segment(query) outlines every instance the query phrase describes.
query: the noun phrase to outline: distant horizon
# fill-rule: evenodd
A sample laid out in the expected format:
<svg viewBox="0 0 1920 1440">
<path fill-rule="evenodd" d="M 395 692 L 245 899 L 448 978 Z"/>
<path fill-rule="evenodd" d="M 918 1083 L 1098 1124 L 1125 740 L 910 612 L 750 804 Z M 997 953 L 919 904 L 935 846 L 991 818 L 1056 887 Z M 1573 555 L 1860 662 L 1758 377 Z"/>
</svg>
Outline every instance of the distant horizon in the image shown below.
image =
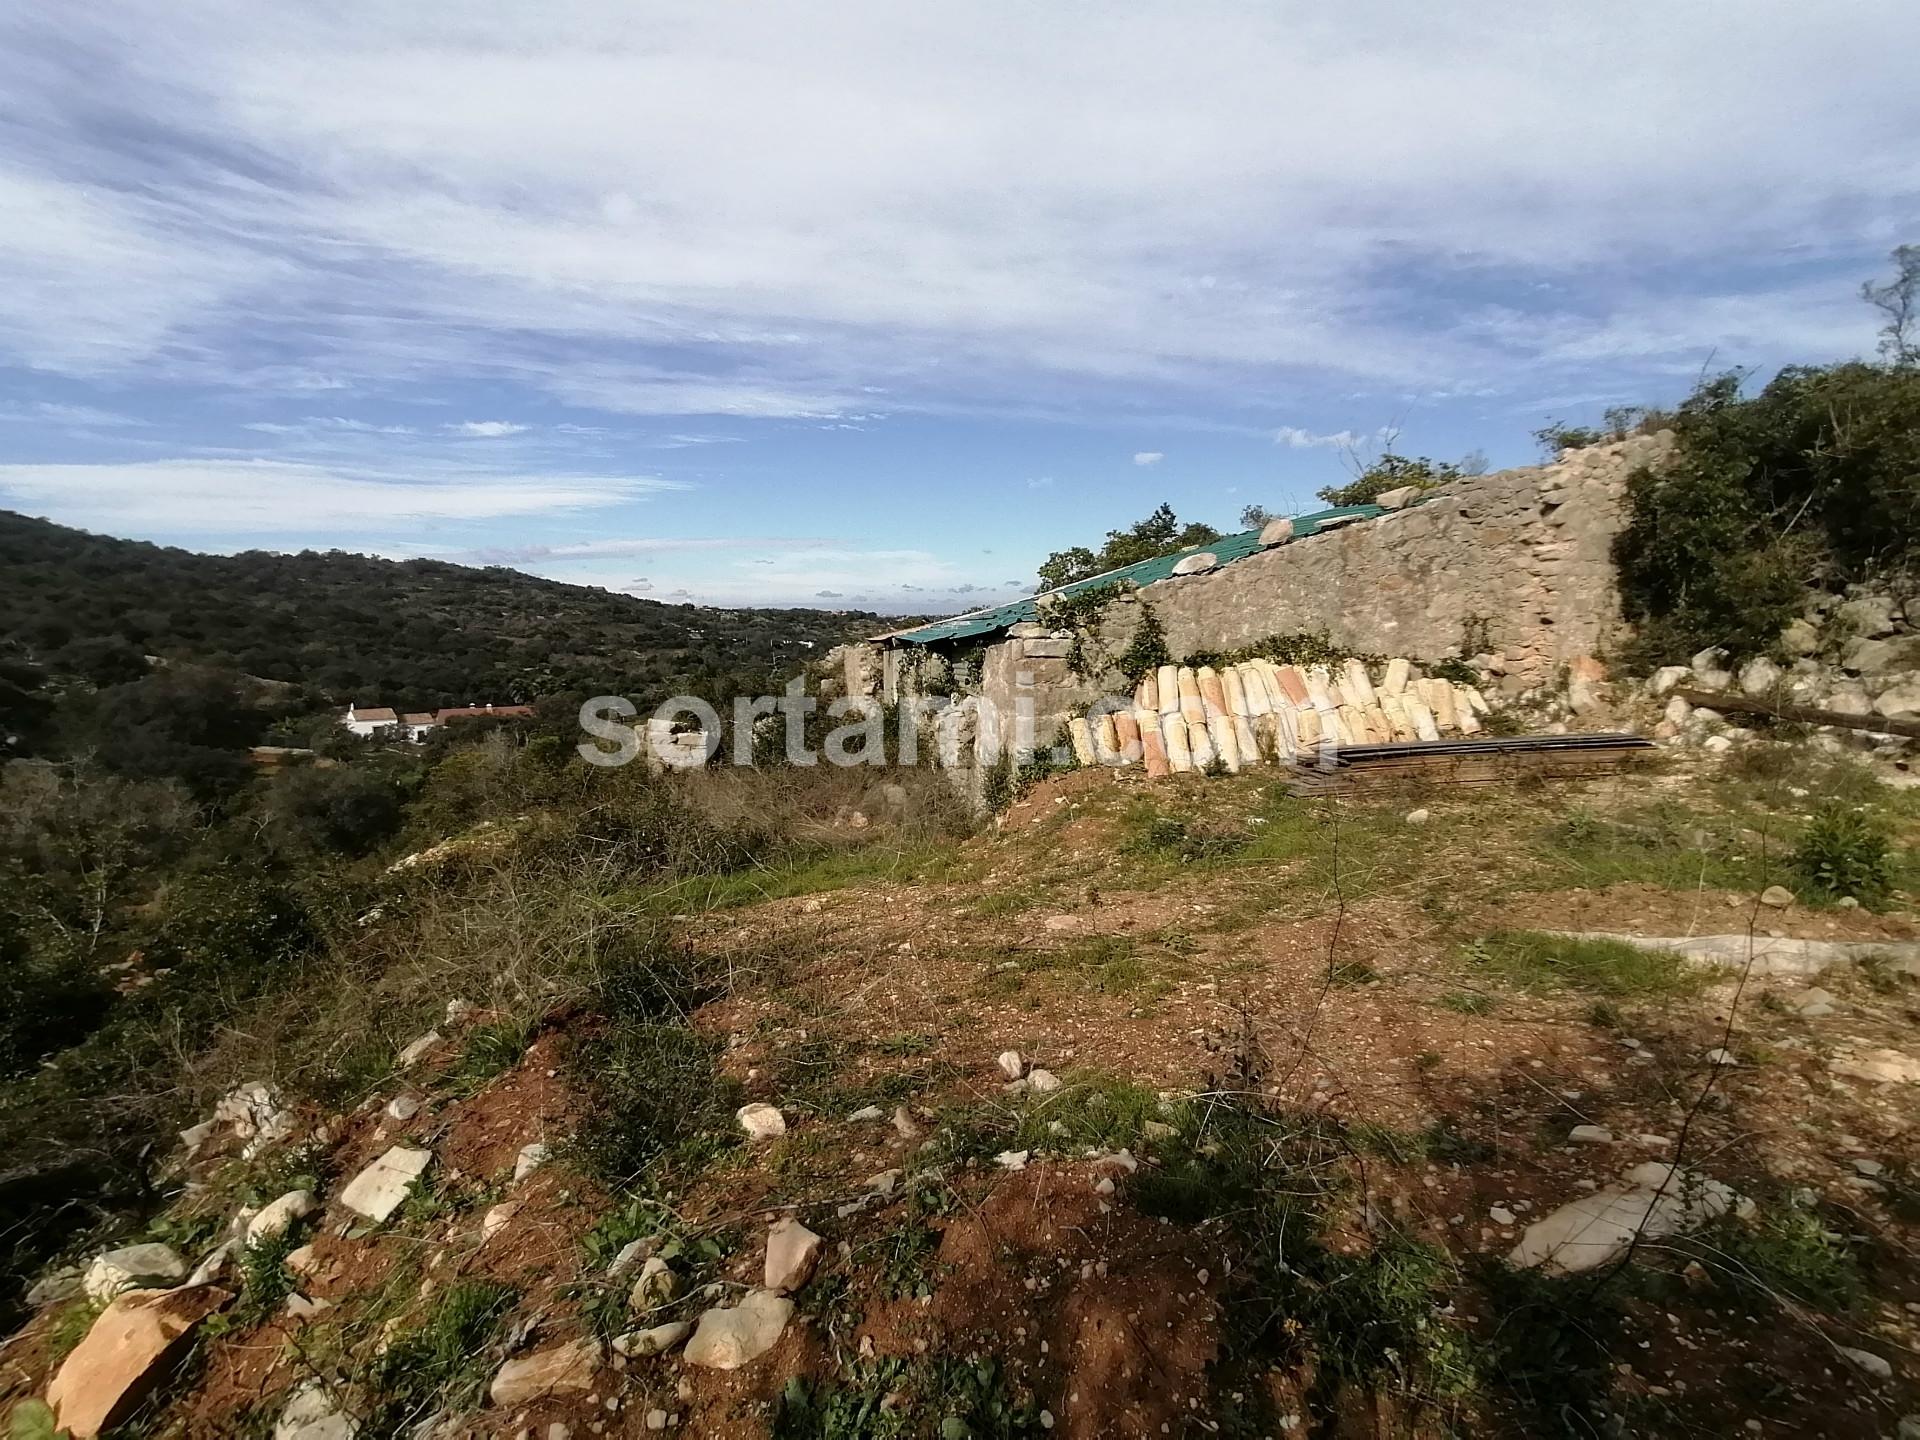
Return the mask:
<svg viewBox="0 0 1920 1440">
<path fill-rule="evenodd" d="M 1045 554 L 1134 523 L 1160 502 L 1226 531 L 1247 503 L 1294 512 L 1385 445 L 1446 461 L 1480 450 L 1497 469 L 1532 460 L 1541 424 L 1591 424 L 1615 404 L 1672 405 L 1702 373 L 1870 355 L 1877 319 L 1858 297 L 1920 214 L 1920 89 L 1910 82 L 1920 9 L 1863 0 L 1832 10 L 1691 6 L 1660 13 L 1606 0 L 1574 10 L 1166 3 L 1071 11 L 994 4 L 921 13 L 861 0 L 783 11 L 587 0 L 551 13 L 483 1 L 451 13 L 364 5 L 270 12 L 199 0 L 157 11 L 110 1 L 23 12 L 0 55 L 8 104 L 0 245 L 0 504 L 78 527 L 213 553 L 315 549 L 489 565 L 662 602 L 949 614 L 1025 595 Z"/>
</svg>

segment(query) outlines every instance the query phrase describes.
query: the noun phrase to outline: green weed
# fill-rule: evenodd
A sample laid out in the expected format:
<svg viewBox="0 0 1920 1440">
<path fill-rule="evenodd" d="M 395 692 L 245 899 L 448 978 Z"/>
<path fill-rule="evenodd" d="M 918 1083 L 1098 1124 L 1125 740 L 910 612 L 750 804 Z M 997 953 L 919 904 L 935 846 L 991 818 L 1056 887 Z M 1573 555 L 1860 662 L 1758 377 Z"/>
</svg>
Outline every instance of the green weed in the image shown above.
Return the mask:
<svg viewBox="0 0 1920 1440">
<path fill-rule="evenodd" d="M 459 1411 L 476 1403 L 490 1365 L 488 1350 L 504 1317 L 516 1299 L 516 1292 L 507 1285 L 481 1281 L 461 1281 L 448 1288 L 436 1301 L 417 1327 L 400 1332 L 367 1372 L 372 1405 L 363 1433 L 390 1436 L 406 1430 L 443 1407 Z"/>
<path fill-rule="evenodd" d="M 1805 884 L 1822 896 L 1832 898 L 1852 896 L 1864 904 L 1873 905 L 1883 902 L 1892 884 L 1891 843 L 1887 830 L 1880 822 L 1857 809 L 1831 801 L 1821 808 L 1804 829 L 1789 862 Z"/>
<path fill-rule="evenodd" d="M 1702 976 L 1686 968 L 1676 956 L 1642 950 L 1620 941 L 1556 936 L 1539 932 L 1517 930 L 1497 932 L 1467 947 L 1466 957 L 1475 974 L 1530 992 L 1572 989 L 1614 997 L 1679 995 L 1694 992 L 1704 983 Z"/>
<path fill-rule="evenodd" d="M 1439 1002 L 1443 1007 L 1461 1014 L 1478 1015 L 1490 1012 L 1497 1003 L 1495 997 L 1483 991 L 1449 991 L 1441 996 Z"/>
</svg>

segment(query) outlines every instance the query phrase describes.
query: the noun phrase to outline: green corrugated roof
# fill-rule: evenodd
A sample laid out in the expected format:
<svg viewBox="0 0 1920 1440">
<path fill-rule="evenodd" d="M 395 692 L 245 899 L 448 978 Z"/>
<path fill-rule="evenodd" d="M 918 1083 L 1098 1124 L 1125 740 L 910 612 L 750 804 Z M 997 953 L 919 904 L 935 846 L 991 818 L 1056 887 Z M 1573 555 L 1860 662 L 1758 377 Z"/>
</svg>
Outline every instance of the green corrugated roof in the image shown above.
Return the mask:
<svg viewBox="0 0 1920 1440">
<path fill-rule="evenodd" d="M 1117 583 L 1130 583 L 1140 588 L 1170 577 L 1175 565 L 1190 554 L 1212 552 L 1223 567 L 1260 551 L 1258 528 L 1109 571 L 1017 601 L 939 621 L 880 638 L 912 644 L 924 645 L 989 633 L 1038 618 L 1040 602 L 1056 596 L 1065 596 Z M 1333 522 L 1354 518 L 1369 518 L 1386 512 L 1373 504 L 1331 508 L 1294 518 L 1293 540 L 1309 537 Z"/>
</svg>

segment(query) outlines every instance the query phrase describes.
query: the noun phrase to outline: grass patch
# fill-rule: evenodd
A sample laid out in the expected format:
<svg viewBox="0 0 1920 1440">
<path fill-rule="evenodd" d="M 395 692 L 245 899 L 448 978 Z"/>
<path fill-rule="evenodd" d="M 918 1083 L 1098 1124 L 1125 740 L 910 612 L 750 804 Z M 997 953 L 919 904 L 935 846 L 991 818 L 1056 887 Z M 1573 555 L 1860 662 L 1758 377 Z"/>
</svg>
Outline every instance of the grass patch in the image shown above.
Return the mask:
<svg viewBox="0 0 1920 1440">
<path fill-rule="evenodd" d="M 1702 987 L 1705 977 L 1685 967 L 1677 956 L 1646 951 L 1617 940 L 1561 937 L 1533 931 L 1499 931 L 1467 946 L 1466 957 L 1476 975 L 1497 980 L 1522 991 L 1541 992 L 1569 989 L 1612 997 L 1672 996 L 1692 993 Z"/>
<path fill-rule="evenodd" d="M 1648 883 L 1675 890 L 1706 888 L 1753 890 L 1767 882 L 1755 843 L 1736 821 L 1671 802 L 1629 811 L 1618 817 L 1604 817 L 1580 808 L 1541 831 L 1533 850 L 1546 866 L 1548 885 L 1578 885 L 1596 888 L 1627 882 Z"/>
<path fill-rule="evenodd" d="M 1724 1215 L 1702 1229 L 1673 1243 L 1681 1253 L 1700 1262 L 1719 1283 L 1749 1303 L 1777 1306 L 1784 1299 L 1836 1314 L 1852 1308 L 1863 1293 L 1860 1271 L 1848 1246 L 1810 1211 L 1790 1206 L 1771 1210 L 1748 1221 Z"/>
<path fill-rule="evenodd" d="M 772 1432 L 776 1440 L 884 1440 L 911 1435 L 931 1435 L 946 1440 L 1008 1440 L 1044 1434 L 1033 1398 L 1016 1394 L 1002 1365 L 995 1359 L 966 1360 L 944 1357 L 926 1360 L 888 1359 L 845 1366 L 834 1378 L 811 1383 L 795 1376 L 782 1392 Z"/>
<path fill-rule="evenodd" d="M 1548 1277 L 1535 1270 L 1510 1268 L 1492 1258 L 1482 1262 L 1475 1275 L 1494 1328 L 1484 1344 L 1482 1372 L 1487 1386 L 1518 1411 L 1522 1434 L 1584 1436 L 1609 1433 L 1602 1414 L 1612 1389 L 1612 1356 L 1624 1350 L 1626 1322 L 1615 1286 L 1587 1276 Z"/>
<path fill-rule="evenodd" d="M 802 851 L 747 868 L 714 875 L 692 875 L 646 893 L 643 907 L 652 914 L 663 915 L 719 910 L 875 883 L 907 883 L 940 879 L 954 861 L 950 848 L 930 845 L 900 846 L 875 843 L 865 846 Z"/>
<path fill-rule="evenodd" d="M 285 1263 L 287 1257 L 296 1247 L 295 1227 L 289 1226 L 277 1234 L 264 1237 L 257 1242 L 243 1244 L 238 1257 L 237 1267 L 241 1283 L 241 1294 L 232 1314 L 235 1323 L 245 1326 L 258 1323 L 270 1317 L 297 1288 L 296 1279 Z"/>
<path fill-rule="evenodd" d="M 369 1368 L 370 1413 L 363 1433 L 380 1436 L 402 1433 L 442 1408 L 457 1412 L 474 1406 L 493 1362 L 488 1350 L 517 1294 L 510 1286 L 485 1281 L 461 1281 L 446 1289 L 417 1326 L 398 1333 L 388 1348 Z"/>
<path fill-rule="evenodd" d="M 1479 1015 L 1487 1013 L 1495 1008 L 1497 1001 L 1492 995 L 1479 991 L 1459 990 L 1445 993 L 1438 999 L 1441 1006 L 1460 1014 Z"/>
<path fill-rule="evenodd" d="M 517 1065 L 526 1052 L 532 1037 L 533 1027 L 522 1020 L 508 1019 L 475 1027 L 469 1034 L 459 1056 L 446 1072 L 445 1079 L 451 1093 L 460 1098 L 466 1098 L 478 1093 L 491 1080 Z"/>
</svg>

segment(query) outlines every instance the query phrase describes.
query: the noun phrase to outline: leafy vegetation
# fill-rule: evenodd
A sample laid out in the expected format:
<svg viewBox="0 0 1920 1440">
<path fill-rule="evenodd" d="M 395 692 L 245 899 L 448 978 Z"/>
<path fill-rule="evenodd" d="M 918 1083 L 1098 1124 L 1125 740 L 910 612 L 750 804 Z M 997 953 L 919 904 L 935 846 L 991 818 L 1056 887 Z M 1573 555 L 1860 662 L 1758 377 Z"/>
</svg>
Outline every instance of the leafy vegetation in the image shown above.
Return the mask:
<svg viewBox="0 0 1920 1440">
<path fill-rule="evenodd" d="M 1628 661 L 1648 666 L 1681 659 L 1709 645 L 1723 645 L 1737 657 L 1770 652 L 1783 625 L 1799 612 L 1809 578 L 1835 587 L 1870 580 L 1904 594 L 1912 588 L 1915 539 L 1920 529 L 1920 373 L 1912 366 L 1856 363 L 1784 369 L 1755 396 L 1742 396 L 1742 377 L 1731 373 L 1705 380 L 1671 417 L 1677 446 L 1668 461 L 1635 472 L 1627 481 L 1628 524 L 1614 542 L 1625 610 L 1637 633 Z"/>
<path fill-rule="evenodd" d="M 1181 523 L 1170 505 L 1163 503 L 1145 518 L 1131 526 L 1110 531 L 1098 552 L 1081 545 L 1051 554 L 1037 571 L 1041 587 L 1050 589 L 1221 538 L 1219 531 L 1201 522 Z"/>
<path fill-rule="evenodd" d="M 1427 491 L 1452 482 L 1477 471 L 1459 463 L 1436 461 L 1424 456 L 1413 457 L 1403 456 L 1388 450 L 1369 462 L 1354 479 L 1342 485 L 1322 488 L 1317 495 L 1329 505 L 1339 507 L 1373 504 L 1385 492 L 1406 487 Z"/>
<path fill-rule="evenodd" d="M 63 681 L 106 690 L 153 680 L 145 656 L 288 684 L 294 701 L 381 703 L 416 709 L 572 695 L 623 694 L 651 704 L 675 692 L 717 696 L 752 675 L 785 675 L 824 647 L 885 627 L 877 614 L 812 610 L 720 610 L 663 603 L 542 579 L 504 567 L 477 568 L 427 560 L 395 562 L 341 552 L 218 556 L 103 537 L 0 510 L 0 655 L 13 663 L 0 677 L 0 729 L 59 697 Z M 124 694 L 114 706 L 116 735 L 127 729 Z"/>
<path fill-rule="evenodd" d="M 1790 863 L 1806 884 L 1819 893 L 1832 898 L 1850 896 L 1868 905 L 1883 900 L 1891 887 L 1891 838 L 1882 824 L 1856 807 L 1831 801 L 1816 812 L 1803 831 Z"/>
</svg>

